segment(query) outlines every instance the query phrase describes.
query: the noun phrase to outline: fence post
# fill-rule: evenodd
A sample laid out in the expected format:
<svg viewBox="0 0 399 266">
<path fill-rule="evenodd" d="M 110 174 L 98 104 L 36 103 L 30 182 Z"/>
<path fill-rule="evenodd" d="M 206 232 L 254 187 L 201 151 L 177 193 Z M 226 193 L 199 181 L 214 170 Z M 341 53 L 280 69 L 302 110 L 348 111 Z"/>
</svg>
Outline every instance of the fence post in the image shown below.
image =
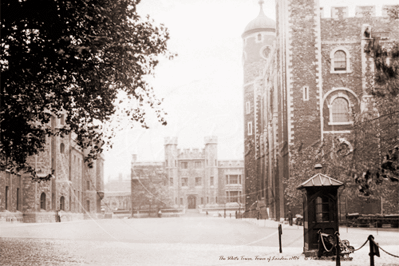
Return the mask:
<svg viewBox="0 0 399 266">
<path fill-rule="evenodd" d="M 278 226 L 279 243 L 279 253 L 282 253 L 282 245 L 281 240 L 282 230 L 282 226 L 280 222 Z"/>
<path fill-rule="evenodd" d="M 370 234 L 368 238 L 369 242 L 370 252 L 369 254 L 370 258 L 370 266 L 374 266 L 374 244 L 373 239 L 375 238 L 371 235 Z"/>
<path fill-rule="evenodd" d="M 339 236 L 339 232 L 335 232 L 336 238 L 336 266 L 341 266 L 340 259 L 340 247 L 339 243 L 340 245 Z"/>
</svg>

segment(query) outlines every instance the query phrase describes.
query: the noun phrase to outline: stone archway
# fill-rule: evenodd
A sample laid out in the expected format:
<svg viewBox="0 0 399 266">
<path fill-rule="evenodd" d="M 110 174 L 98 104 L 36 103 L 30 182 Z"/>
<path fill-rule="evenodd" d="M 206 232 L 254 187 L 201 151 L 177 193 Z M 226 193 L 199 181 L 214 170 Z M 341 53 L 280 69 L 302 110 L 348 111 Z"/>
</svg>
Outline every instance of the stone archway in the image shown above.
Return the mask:
<svg viewBox="0 0 399 266">
<path fill-rule="evenodd" d="M 192 195 L 189 195 L 187 198 L 188 205 L 188 209 L 196 209 L 196 196 Z"/>
</svg>

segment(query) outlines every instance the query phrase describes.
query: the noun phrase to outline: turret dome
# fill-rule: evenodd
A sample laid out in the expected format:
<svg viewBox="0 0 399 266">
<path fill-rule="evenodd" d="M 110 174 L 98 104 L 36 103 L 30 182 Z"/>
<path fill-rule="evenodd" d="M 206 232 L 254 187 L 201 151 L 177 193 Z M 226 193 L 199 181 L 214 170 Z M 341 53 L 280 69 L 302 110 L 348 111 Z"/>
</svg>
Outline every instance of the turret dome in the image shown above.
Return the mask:
<svg viewBox="0 0 399 266">
<path fill-rule="evenodd" d="M 264 13 L 262 5 L 263 5 L 263 0 L 259 0 L 260 10 L 258 16 L 247 25 L 242 36 L 243 37 L 244 37 L 249 34 L 256 32 L 267 31 L 275 32 L 275 21 L 267 17 Z"/>
</svg>

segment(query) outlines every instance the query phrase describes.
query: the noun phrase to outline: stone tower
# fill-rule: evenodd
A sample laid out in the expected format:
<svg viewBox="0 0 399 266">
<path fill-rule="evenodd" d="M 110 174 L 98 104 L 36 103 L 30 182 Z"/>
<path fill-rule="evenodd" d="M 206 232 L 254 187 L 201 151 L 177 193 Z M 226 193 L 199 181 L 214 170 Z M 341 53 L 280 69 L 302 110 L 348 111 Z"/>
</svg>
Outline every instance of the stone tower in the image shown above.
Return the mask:
<svg viewBox="0 0 399 266">
<path fill-rule="evenodd" d="M 258 16 L 247 25 L 242 35 L 243 41 L 243 56 L 244 80 L 243 88 L 244 96 L 244 152 L 245 156 L 244 160 L 245 164 L 245 208 L 247 212 L 253 209 L 261 209 L 258 205 L 265 196 L 266 189 L 262 171 L 259 149 L 260 145 L 263 140 L 260 133 L 266 125 L 267 121 L 260 119 L 261 115 L 259 112 L 262 108 L 259 101 L 265 81 L 261 78 L 266 64 L 270 61 L 270 57 L 275 40 L 275 22 L 264 14 L 263 7 L 263 0 L 259 1 L 260 8 Z M 266 213 L 266 209 L 262 208 L 262 212 Z"/>
<path fill-rule="evenodd" d="M 205 147 L 204 151 L 205 167 L 204 193 L 210 198 L 215 200 L 218 195 L 218 172 L 217 141 L 218 141 L 216 136 L 208 136 L 204 138 Z M 211 183 L 211 178 L 213 180 Z M 213 183 L 213 185 L 210 184 Z M 208 202 L 208 200 L 205 201 Z"/>
<path fill-rule="evenodd" d="M 177 137 L 166 137 L 164 142 L 165 148 L 165 167 L 167 175 L 169 178 L 169 186 L 174 188 L 173 189 L 171 193 L 173 193 L 172 198 L 176 199 L 180 197 L 179 192 L 179 182 L 180 182 L 178 174 L 178 152 L 177 147 L 178 141 Z"/>
</svg>

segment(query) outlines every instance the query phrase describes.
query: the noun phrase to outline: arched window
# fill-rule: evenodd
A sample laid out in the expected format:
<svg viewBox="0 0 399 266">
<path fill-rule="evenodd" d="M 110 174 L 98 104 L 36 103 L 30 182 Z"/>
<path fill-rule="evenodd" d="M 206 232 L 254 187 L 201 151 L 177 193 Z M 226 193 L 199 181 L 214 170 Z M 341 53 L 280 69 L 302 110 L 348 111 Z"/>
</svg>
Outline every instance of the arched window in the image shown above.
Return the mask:
<svg viewBox="0 0 399 266">
<path fill-rule="evenodd" d="M 65 200 L 64 196 L 61 196 L 60 201 L 60 210 L 65 210 Z"/>
<path fill-rule="evenodd" d="M 257 40 L 260 41 L 262 41 L 262 35 L 260 32 L 257 36 Z"/>
<path fill-rule="evenodd" d="M 65 146 L 62 142 L 60 145 L 60 152 L 63 153 L 64 153 L 65 147 Z"/>
<path fill-rule="evenodd" d="M 339 97 L 334 100 L 332 104 L 332 113 L 331 111 L 332 117 L 332 122 L 335 123 L 343 123 L 350 122 L 349 107 L 348 101 L 346 99 Z"/>
<path fill-rule="evenodd" d="M 340 50 L 339 50 L 334 53 L 334 70 L 337 71 L 346 71 L 346 53 L 344 51 Z"/>
<path fill-rule="evenodd" d="M 46 210 L 46 194 L 43 192 L 40 197 L 40 207 L 41 209 Z"/>
</svg>

